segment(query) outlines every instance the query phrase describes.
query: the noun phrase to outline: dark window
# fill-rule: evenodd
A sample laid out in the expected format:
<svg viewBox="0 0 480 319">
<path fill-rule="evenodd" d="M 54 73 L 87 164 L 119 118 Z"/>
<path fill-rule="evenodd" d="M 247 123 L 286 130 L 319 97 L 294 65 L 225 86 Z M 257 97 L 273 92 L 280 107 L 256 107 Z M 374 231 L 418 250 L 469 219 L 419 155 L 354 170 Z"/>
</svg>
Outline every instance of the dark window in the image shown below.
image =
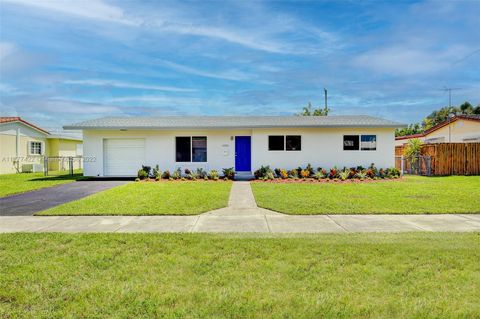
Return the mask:
<svg viewBox="0 0 480 319">
<path fill-rule="evenodd" d="M 289 151 L 300 151 L 301 149 L 301 136 L 294 135 L 290 136 L 287 135 L 286 138 L 286 150 Z"/>
<path fill-rule="evenodd" d="M 376 135 L 362 135 L 361 138 L 361 150 L 376 150 Z"/>
<path fill-rule="evenodd" d="M 192 137 L 192 162 L 207 162 L 207 137 Z"/>
<path fill-rule="evenodd" d="M 191 138 L 189 137 L 176 137 L 176 162 L 191 162 Z"/>
<path fill-rule="evenodd" d="M 359 135 L 344 135 L 343 138 L 343 149 L 346 150 L 359 150 Z"/>
<path fill-rule="evenodd" d="M 278 135 L 280 136 L 269 136 L 269 143 L 268 147 L 269 151 L 282 151 L 285 149 L 284 144 L 284 136 L 282 135 Z"/>
</svg>

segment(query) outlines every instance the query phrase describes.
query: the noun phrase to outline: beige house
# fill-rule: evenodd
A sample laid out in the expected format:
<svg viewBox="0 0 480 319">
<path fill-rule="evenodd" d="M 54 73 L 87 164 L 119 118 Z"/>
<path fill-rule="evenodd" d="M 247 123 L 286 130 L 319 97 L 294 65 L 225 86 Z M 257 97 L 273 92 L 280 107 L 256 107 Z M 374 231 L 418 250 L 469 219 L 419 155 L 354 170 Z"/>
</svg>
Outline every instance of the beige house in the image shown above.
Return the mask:
<svg viewBox="0 0 480 319">
<path fill-rule="evenodd" d="M 458 115 L 427 130 L 423 133 L 404 136 L 395 137 L 395 145 L 400 146 L 406 143 L 411 139 L 419 139 L 425 143 L 464 143 L 475 142 L 480 143 L 480 115 Z"/>
<path fill-rule="evenodd" d="M 68 157 L 78 157 L 82 156 L 83 150 L 83 144 L 82 139 L 71 136 L 59 135 L 53 134 L 18 117 L 0 117 L 0 174 L 32 171 L 34 172 L 43 171 L 45 161 L 45 157 L 53 157 L 49 162 L 49 170 L 61 170 L 68 169 Z M 81 163 L 80 160 L 74 160 L 74 169 L 80 168 Z"/>
</svg>

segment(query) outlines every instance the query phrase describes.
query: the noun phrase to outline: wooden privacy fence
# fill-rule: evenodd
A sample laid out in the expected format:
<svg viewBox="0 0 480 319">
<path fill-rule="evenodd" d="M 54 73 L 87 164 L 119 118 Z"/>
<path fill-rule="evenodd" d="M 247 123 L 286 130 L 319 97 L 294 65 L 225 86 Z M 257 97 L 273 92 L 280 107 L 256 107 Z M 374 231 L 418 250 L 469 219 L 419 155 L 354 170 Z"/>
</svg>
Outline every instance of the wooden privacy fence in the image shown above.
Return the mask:
<svg viewBox="0 0 480 319">
<path fill-rule="evenodd" d="M 431 175 L 480 175 L 480 143 L 437 143 L 433 144 L 422 144 L 421 155 L 431 157 Z M 395 156 L 403 156 L 404 146 L 397 146 L 395 150 Z"/>
</svg>

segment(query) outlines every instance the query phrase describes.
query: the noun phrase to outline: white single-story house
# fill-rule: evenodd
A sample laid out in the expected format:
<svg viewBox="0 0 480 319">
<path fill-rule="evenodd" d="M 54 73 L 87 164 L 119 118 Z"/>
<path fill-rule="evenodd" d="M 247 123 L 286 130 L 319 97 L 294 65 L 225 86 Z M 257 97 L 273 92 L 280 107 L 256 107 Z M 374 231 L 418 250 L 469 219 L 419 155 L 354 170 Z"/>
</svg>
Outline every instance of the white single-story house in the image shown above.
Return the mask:
<svg viewBox="0 0 480 319">
<path fill-rule="evenodd" d="M 316 168 L 367 166 L 374 162 L 377 167 L 394 167 L 395 129 L 404 125 L 399 123 L 371 116 L 195 116 L 165 117 L 110 117 L 92 120 L 65 126 L 64 129 L 83 130 L 84 144 L 84 175 L 89 176 L 135 176 L 142 165 L 159 166 L 160 170 L 191 169 L 200 168 L 220 171 L 224 168 L 233 167 L 237 173 L 243 172 L 250 173 L 264 165 L 268 165 L 272 168 L 292 169 L 309 164 Z"/>
</svg>

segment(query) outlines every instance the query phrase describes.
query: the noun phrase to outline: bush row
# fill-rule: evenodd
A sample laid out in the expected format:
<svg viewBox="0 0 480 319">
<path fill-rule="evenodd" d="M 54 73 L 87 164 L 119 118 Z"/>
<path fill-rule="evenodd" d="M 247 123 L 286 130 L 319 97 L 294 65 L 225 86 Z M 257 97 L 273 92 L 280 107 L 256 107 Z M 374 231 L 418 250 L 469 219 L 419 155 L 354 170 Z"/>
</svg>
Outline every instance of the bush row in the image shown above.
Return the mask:
<svg viewBox="0 0 480 319">
<path fill-rule="evenodd" d="M 186 168 L 182 171 L 181 167 L 171 173 L 169 170 L 161 171 L 158 165 L 152 169 L 150 166 L 146 166 L 142 165 L 142 168 L 138 171 L 136 180 L 154 179 L 158 181 L 162 179 L 169 180 L 219 180 L 221 177 L 226 180 L 233 180 L 234 178 L 235 172 L 233 168 L 226 168 L 222 169 L 222 177 L 217 170 L 211 170 L 207 172 L 201 168 L 197 168 L 196 170 L 191 170 Z"/>
<path fill-rule="evenodd" d="M 370 179 L 388 179 L 400 177 L 400 171 L 394 167 L 385 169 L 381 168 L 377 169 L 373 163 L 369 167 L 365 168 L 361 166 L 339 169 L 335 167 L 327 170 L 319 166 L 316 170 L 309 164 L 304 168 L 300 167 L 290 170 L 275 168 L 277 169 L 272 169 L 268 166 L 263 166 L 254 172 L 255 179 L 265 180 L 284 179 L 315 179 L 319 180 L 324 179 L 339 179 L 344 181 L 348 179 L 357 179 L 361 180 Z"/>
</svg>

